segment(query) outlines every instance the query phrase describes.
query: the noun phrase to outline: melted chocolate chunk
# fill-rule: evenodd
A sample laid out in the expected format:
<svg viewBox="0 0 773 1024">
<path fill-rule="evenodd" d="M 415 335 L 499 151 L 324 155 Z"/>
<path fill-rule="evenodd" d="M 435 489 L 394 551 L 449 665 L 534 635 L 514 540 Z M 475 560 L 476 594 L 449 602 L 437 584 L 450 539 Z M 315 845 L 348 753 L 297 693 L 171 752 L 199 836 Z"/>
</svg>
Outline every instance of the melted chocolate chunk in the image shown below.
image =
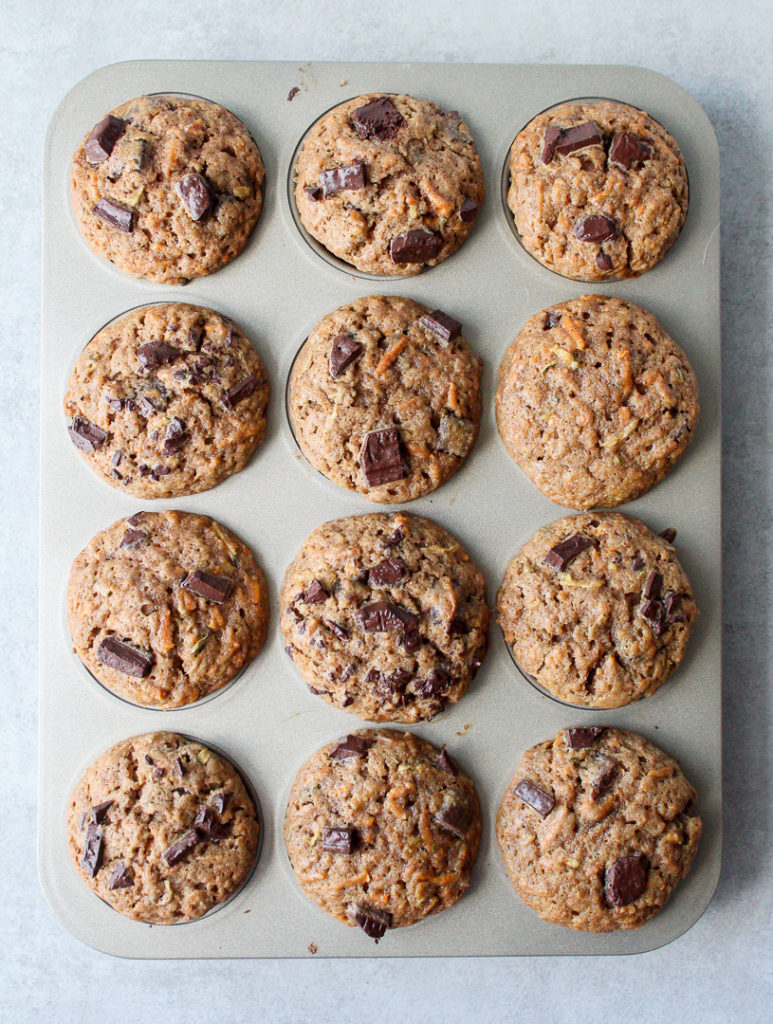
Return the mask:
<svg viewBox="0 0 773 1024">
<path fill-rule="evenodd" d="M 323 828 L 322 835 L 322 846 L 323 850 L 333 853 L 351 854 L 356 841 L 356 832 L 355 828 L 347 826 L 329 826 Z"/>
<path fill-rule="evenodd" d="M 355 757 L 362 756 L 368 751 L 375 741 L 367 736 L 349 735 L 338 742 L 329 755 L 330 759 L 340 762 Z"/>
<path fill-rule="evenodd" d="M 352 126 L 361 138 L 382 141 L 393 138 L 406 121 L 389 97 L 384 96 L 374 100 L 354 110 L 351 120 Z"/>
<path fill-rule="evenodd" d="M 68 431 L 73 444 L 80 450 L 89 453 L 96 451 L 104 442 L 108 436 L 106 432 L 83 417 L 76 416 L 69 427 Z"/>
<path fill-rule="evenodd" d="M 200 570 L 196 570 L 188 573 L 181 583 L 181 587 L 216 604 L 222 604 L 228 596 L 233 586 L 233 582 L 228 578 L 212 574 Z"/>
<path fill-rule="evenodd" d="M 185 773 L 185 768 L 182 761 L 179 757 L 175 759 L 175 768 L 176 772 L 180 778 L 183 778 Z"/>
<path fill-rule="evenodd" d="M 349 639 L 349 634 L 344 628 L 337 623 L 329 620 L 325 620 L 325 624 L 330 631 L 342 642 L 344 642 Z"/>
<path fill-rule="evenodd" d="M 664 597 L 664 608 L 665 618 L 668 623 L 679 621 L 684 621 L 684 616 L 680 610 L 682 599 L 682 595 L 669 590 Z"/>
<path fill-rule="evenodd" d="M 619 764 L 613 759 L 601 754 L 595 754 L 593 764 L 593 775 L 590 792 L 591 797 L 594 801 L 599 799 L 610 787 L 616 773 Z"/>
<path fill-rule="evenodd" d="M 569 728 L 565 730 L 565 739 L 567 747 L 571 749 L 579 749 L 590 747 L 606 730 L 607 726 L 589 726 L 587 727 L 579 727 Z"/>
<path fill-rule="evenodd" d="M 404 478 L 406 473 L 401 454 L 399 430 L 395 426 L 367 433 L 362 444 L 359 457 L 360 467 L 368 487 L 375 487 Z"/>
<path fill-rule="evenodd" d="M 226 791 L 222 791 L 215 794 L 211 799 L 211 804 L 218 815 L 222 815 L 231 798 L 231 793 Z"/>
<path fill-rule="evenodd" d="M 423 263 L 436 258 L 442 247 L 441 239 L 431 232 L 424 229 L 412 229 L 392 239 L 390 243 L 390 255 L 393 262 L 399 264 Z"/>
<path fill-rule="evenodd" d="M 130 868 L 121 862 L 113 869 L 108 882 L 108 889 L 113 890 L 129 887 L 133 884 L 133 875 Z"/>
<path fill-rule="evenodd" d="M 369 937 L 375 939 L 377 943 L 384 935 L 387 929 L 391 927 L 391 914 L 385 911 L 375 910 L 358 903 L 351 903 L 348 909 L 350 915 L 365 933 Z"/>
<path fill-rule="evenodd" d="M 110 155 L 116 143 L 125 130 L 127 122 L 112 115 L 108 114 L 94 126 L 84 145 L 84 153 L 89 163 L 96 165 L 105 161 Z"/>
<path fill-rule="evenodd" d="M 479 203 L 470 198 L 465 198 L 460 209 L 459 218 L 466 223 L 470 223 L 474 221 L 477 215 L 479 208 Z"/>
<path fill-rule="evenodd" d="M 329 365 L 331 378 L 335 379 L 342 375 L 348 367 L 358 359 L 364 350 L 364 346 L 348 334 L 341 334 L 334 338 L 331 347 Z"/>
<path fill-rule="evenodd" d="M 193 221 L 199 221 L 209 211 L 213 204 L 213 196 L 205 179 L 198 172 L 192 172 L 179 180 L 175 187 L 178 194 L 187 213 Z"/>
<path fill-rule="evenodd" d="M 663 579 L 662 575 L 656 571 L 652 571 L 648 578 L 643 591 L 643 596 L 648 599 L 654 600 L 658 600 L 661 594 Z"/>
<path fill-rule="evenodd" d="M 173 866 L 185 858 L 188 854 L 200 841 L 199 833 L 195 829 L 191 829 L 164 851 L 163 857 L 169 866 Z"/>
<path fill-rule="evenodd" d="M 89 877 L 94 878 L 101 867 L 103 851 L 103 831 L 96 824 L 90 823 L 87 829 L 81 863 L 83 869 Z"/>
<path fill-rule="evenodd" d="M 394 698 L 398 697 L 402 698 L 408 685 L 413 681 L 413 677 L 410 671 L 403 669 L 399 669 L 389 674 L 384 674 L 374 673 L 375 677 L 375 684 L 374 689 L 376 693 L 394 703 Z"/>
<path fill-rule="evenodd" d="M 549 794 L 527 780 L 521 780 L 515 787 L 514 791 L 516 795 L 534 810 L 544 819 L 552 810 L 555 804 L 555 800 L 552 794 Z"/>
<path fill-rule="evenodd" d="M 391 602 L 381 601 L 360 608 L 355 614 L 355 619 L 359 628 L 366 632 L 391 632 L 396 631 L 411 632 L 417 628 L 419 620 L 419 616 Z"/>
<path fill-rule="evenodd" d="M 402 560 L 398 557 L 391 557 L 384 560 L 369 570 L 369 582 L 372 587 L 378 587 L 395 584 L 404 578 L 406 571 L 406 567 Z"/>
<path fill-rule="evenodd" d="M 229 408 L 234 408 L 239 402 L 253 394 L 256 389 L 259 381 L 255 375 L 248 375 L 228 390 L 223 398 L 224 404 Z"/>
<path fill-rule="evenodd" d="M 556 145 L 562 134 L 562 129 L 556 125 L 549 125 L 546 129 L 543 138 L 542 148 L 540 156 L 541 163 L 546 164 L 552 162 L 555 152 Z"/>
<path fill-rule="evenodd" d="M 628 132 L 616 132 L 613 136 L 608 155 L 609 162 L 617 165 L 626 171 L 635 164 L 644 162 L 650 158 L 652 151 L 650 146 L 638 135 Z"/>
<path fill-rule="evenodd" d="M 402 530 L 398 525 L 388 539 L 382 542 L 383 547 L 388 550 L 399 545 L 405 537 Z"/>
<path fill-rule="evenodd" d="M 367 169 L 363 162 L 359 161 L 348 165 L 335 168 L 321 172 L 319 177 L 323 198 L 334 195 L 342 191 L 357 190 L 365 187 L 367 183 Z"/>
<path fill-rule="evenodd" d="M 543 330 L 550 330 L 559 324 L 562 318 L 562 314 L 557 313 L 553 311 L 547 310 L 543 319 Z"/>
<path fill-rule="evenodd" d="M 119 546 L 122 549 L 126 549 L 131 550 L 141 546 L 147 541 L 147 533 L 141 530 L 136 530 L 130 528 L 126 530 Z"/>
<path fill-rule="evenodd" d="M 439 769 L 452 775 L 457 776 L 459 771 L 458 767 L 453 758 L 449 755 L 444 747 L 443 747 L 440 754 L 437 759 L 436 764 Z"/>
<path fill-rule="evenodd" d="M 103 639 L 100 643 L 97 650 L 97 659 L 108 667 L 133 677 L 142 678 L 147 676 L 154 662 L 153 655 L 132 645 L 128 642 L 114 636 L 110 636 Z"/>
<path fill-rule="evenodd" d="M 130 208 L 103 196 L 92 209 L 92 214 L 122 233 L 132 233 L 134 225 L 134 211 Z"/>
<path fill-rule="evenodd" d="M 153 371 L 157 369 L 162 365 L 171 362 L 180 355 L 180 350 L 163 341 L 155 341 L 144 344 L 137 349 L 137 357 L 143 369 Z"/>
<path fill-rule="evenodd" d="M 471 811 L 468 804 L 448 797 L 444 802 L 439 812 L 435 815 L 433 820 L 442 828 L 456 837 L 461 839 L 465 838 L 471 822 Z"/>
<path fill-rule="evenodd" d="M 632 571 L 637 572 L 644 568 L 645 564 L 645 561 L 642 557 L 638 556 L 633 560 L 631 567 Z"/>
<path fill-rule="evenodd" d="M 615 907 L 621 907 L 629 904 L 638 898 L 646 889 L 648 864 L 645 857 L 640 854 L 636 854 L 619 858 L 606 868 L 604 875 L 604 895 L 607 905 Z"/>
<path fill-rule="evenodd" d="M 593 215 L 576 221 L 573 227 L 573 232 L 576 238 L 581 241 L 598 243 L 617 236 L 617 229 L 614 221 L 603 215 Z"/>
<path fill-rule="evenodd" d="M 315 202 L 320 201 L 323 196 L 322 189 L 317 186 L 305 186 L 304 191 L 311 202 Z"/>
<path fill-rule="evenodd" d="M 178 453 L 187 444 L 188 438 L 185 423 L 178 417 L 173 417 L 169 423 L 166 432 L 162 451 L 164 455 L 170 455 Z"/>
<path fill-rule="evenodd" d="M 641 606 L 641 615 L 648 621 L 654 635 L 658 637 L 662 634 L 664 626 L 664 607 L 658 600 L 646 599 Z"/>
<path fill-rule="evenodd" d="M 442 341 L 447 343 L 461 336 L 462 324 L 458 321 L 440 310 L 436 309 L 421 319 L 422 326 L 426 327 Z"/>
<path fill-rule="evenodd" d="M 598 252 L 596 256 L 595 261 L 597 268 L 603 271 L 607 271 L 613 269 L 613 260 L 609 255 L 603 251 Z"/>
<path fill-rule="evenodd" d="M 595 123 L 589 121 L 563 129 L 555 143 L 554 152 L 560 155 L 568 155 L 581 149 L 596 145 L 603 145 L 603 138 L 599 129 Z"/>
<path fill-rule="evenodd" d="M 225 836 L 227 831 L 224 825 L 220 821 L 218 815 L 213 807 L 205 806 L 200 809 L 194 821 L 194 827 L 202 836 L 212 841 L 220 840 Z"/>
<path fill-rule="evenodd" d="M 674 528 L 667 528 L 658 535 L 665 540 L 668 544 L 672 544 L 675 539 L 677 535 L 677 530 Z"/>
<path fill-rule="evenodd" d="M 102 802 L 93 806 L 92 807 L 89 813 L 89 820 L 95 824 L 101 824 L 105 822 L 109 808 L 113 805 L 114 801 L 111 799 Z"/>
<path fill-rule="evenodd" d="M 572 560 L 585 550 L 592 546 L 593 540 L 578 533 L 552 547 L 543 560 L 543 563 L 555 568 L 561 572 L 565 570 Z"/>
<path fill-rule="evenodd" d="M 416 695 L 421 698 L 425 699 L 441 697 L 447 693 L 451 684 L 451 680 L 447 673 L 440 669 L 432 669 L 426 678 L 416 690 Z"/>
<path fill-rule="evenodd" d="M 301 599 L 304 603 L 311 604 L 320 603 L 324 601 L 329 597 L 329 593 L 318 579 L 314 578 L 305 592 L 301 595 Z"/>
</svg>

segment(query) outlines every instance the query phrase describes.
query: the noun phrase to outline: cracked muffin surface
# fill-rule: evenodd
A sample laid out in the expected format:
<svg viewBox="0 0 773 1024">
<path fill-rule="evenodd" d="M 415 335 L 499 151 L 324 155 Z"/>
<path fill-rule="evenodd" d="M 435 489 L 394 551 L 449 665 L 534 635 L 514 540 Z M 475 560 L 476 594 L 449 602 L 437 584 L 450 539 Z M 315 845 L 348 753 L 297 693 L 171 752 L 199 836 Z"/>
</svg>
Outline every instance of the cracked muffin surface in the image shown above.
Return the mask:
<svg viewBox="0 0 773 1024">
<path fill-rule="evenodd" d="M 370 721 L 415 722 L 432 718 L 448 704 L 460 700 L 480 667 L 487 651 L 489 615 L 483 575 L 458 542 L 446 530 L 426 518 L 405 514 L 371 513 L 325 523 L 312 532 L 287 570 L 280 598 L 280 624 L 287 652 L 314 694 L 344 710 Z"/>
<path fill-rule="evenodd" d="M 698 613 L 690 584 L 670 541 L 651 532 L 643 523 L 616 512 L 598 512 L 566 517 L 538 530 L 508 564 L 497 597 L 498 620 L 518 667 L 554 696 L 569 703 L 595 708 L 615 708 L 651 695 L 666 681 L 682 659 Z"/>
<path fill-rule="evenodd" d="M 178 285 L 216 271 L 242 251 L 261 213 L 264 170 L 259 150 L 243 123 L 224 107 L 206 100 L 167 95 L 137 97 L 110 112 L 92 128 L 73 156 L 71 178 L 72 203 L 79 228 L 92 250 L 130 276 Z"/>
<path fill-rule="evenodd" d="M 180 496 L 205 491 L 243 468 L 264 437 L 270 388 L 264 365 L 250 342 L 230 320 L 207 308 L 181 303 L 163 303 L 132 310 L 98 332 L 81 353 L 72 371 L 64 401 L 71 440 L 92 468 L 113 486 L 139 497 L 151 498 Z"/>
<path fill-rule="evenodd" d="M 316 121 L 305 141 L 296 166 L 295 200 L 304 228 L 331 253 L 362 271 L 382 275 L 413 275 L 446 259 L 459 248 L 471 230 L 485 191 L 480 163 L 472 135 L 457 111 L 446 112 L 430 101 L 407 96 L 374 93 L 360 96 L 337 106 Z"/>
<path fill-rule="evenodd" d="M 685 164 L 677 143 L 665 129 L 645 112 L 624 103 L 606 100 L 581 100 L 560 104 L 538 115 L 516 136 L 509 158 L 510 181 L 507 200 L 525 249 L 548 268 L 572 279 L 591 281 L 611 280 L 637 276 L 654 267 L 666 254 L 680 233 L 688 208 L 688 182 Z"/>
<path fill-rule="evenodd" d="M 462 325 L 447 314 L 397 296 L 368 296 L 341 307 L 324 317 L 312 330 L 293 363 L 288 389 L 288 412 L 296 440 L 309 462 L 337 485 L 357 491 L 378 504 L 406 502 L 425 495 L 441 485 L 460 468 L 477 439 L 481 409 L 480 380 L 482 363 L 461 334 Z"/>
<path fill-rule="evenodd" d="M 579 509 L 622 504 L 643 494 L 667 474 L 694 436 L 699 414 L 698 390 L 694 372 L 685 354 L 646 310 L 620 299 L 588 294 L 541 311 L 529 319 L 501 361 L 496 399 L 497 428 L 510 455 L 544 494 L 557 503 Z"/>
<path fill-rule="evenodd" d="M 174 733 L 161 732 L 133 737 L 114 745 L 88 768 L 72 793 L 67 811 L 68 849 L 79 876 L 103 900 L 127 918 L 162 925 L 195 920 L 239 890 L 250 873 L 258 851 L 259 823 L 256 809 L 238 772 L 227 760 L 201 744 Z"/>
<path fill-rule="evenodd" d="M 93 676 L 115 694 L 144 706 L 160 708 L 182 707 L 209 695 L 226 685 L 261 650 L 267 634 L 268 598 L 264 576 L 247 547 L 230 530 L 206 516 L 178 511 L 140 512 L 119 521 L 96 535 L 72 563 L 67 594 L 68 621 L 76 654 Z"/>
<path fill-rule="evenodd" d="M 675 760 L 636 733 L 600 726 L 565 728 L 552 739 L 527 750 L 497 813 L 496 834 L 512 884 L 521 897 L 544 920 L 591 933 L 639 927 L 660 911 L 692 866 L 703 826 L 693 807 L 698 797 Z"/>
<path fill-rule="evenodd" d="M 474 786 L 447 753 L 410 734 L 386 730 L 360 730 L 318 750 L 298 773 L 291 790 L 284 825 L 284 840 L 292 866 L 304 894 L 336 919 L 351 926 L 360 926 L 369 937 L 379 940 L 389 928 L 404 927 L 453 905 L 466 891 L 477 855 L 481 832 L 480 808 Z"/>
</svg>

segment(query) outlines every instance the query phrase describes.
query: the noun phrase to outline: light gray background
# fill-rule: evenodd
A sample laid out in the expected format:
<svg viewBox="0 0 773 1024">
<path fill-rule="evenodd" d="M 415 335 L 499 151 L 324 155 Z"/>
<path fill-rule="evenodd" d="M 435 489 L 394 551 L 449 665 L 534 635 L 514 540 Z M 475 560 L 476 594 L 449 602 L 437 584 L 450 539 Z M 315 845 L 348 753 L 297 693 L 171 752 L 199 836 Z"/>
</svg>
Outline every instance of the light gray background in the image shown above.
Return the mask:
<svg viewBox="0 0 773 1024">
<path fill-rule="evenodd" d="M 264 3 L 143 0 L 72 4 L 5 0 L 0 8 L 0 74 L 4 97 L 0 131 L 0 273 L 3 327 L 0 348 L 2 508 L 0 540 L 4 678 L 0 847 L 0 1020 L 57 1022 L 249 1021 L 392 1022 L 412 1016 L 430 1021 L 662 1022 L 769 1021 L 773 988 L 771 916 L 773 881 L 770 827 L 771 671 L 770 664 L 772 411 L 770 184 L 773 180 L 772 11 L 766 3 L 694 2 L 541 2 L 376 4 L 310 2 Z M 52 916 L 39 890 L 35 866 L 36 548 L 39 259 L 39 185 L 44 127 L 63 94 L 89 71 L 115 60 L 157 57 L 228 59 L 346 59 L 614 63 L 640 64 L 671 76 L 696 96 L 717 129 L 722 157 L 723 249 L 725 588 L 725 867 L 714 902 L 691 931 L 663 950 L 630 958 L 409 961 L 128 962 L 97 954 L 70 937 Z"/>
</svg>

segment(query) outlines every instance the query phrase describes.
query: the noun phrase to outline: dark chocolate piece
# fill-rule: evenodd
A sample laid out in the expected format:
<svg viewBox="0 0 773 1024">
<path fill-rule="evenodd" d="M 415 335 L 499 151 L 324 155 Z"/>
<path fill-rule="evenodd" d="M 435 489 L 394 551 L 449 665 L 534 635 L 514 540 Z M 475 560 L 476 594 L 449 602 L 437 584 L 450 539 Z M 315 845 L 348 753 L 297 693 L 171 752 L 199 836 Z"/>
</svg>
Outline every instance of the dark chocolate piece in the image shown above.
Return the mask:
<svg viewBox="0 0 773 1024">
<path fill-rule="evenodd" d="M 356 831 L 353 827 L 345 826 L 331 826 L 323 828 L 322 835 L 322 847 L 325 851 L 333 853 L 351 854 L 356 840 Z"/>
<path fill-rule="evenodd" d="M 643 591 L 643 596 L 648 599 L 657 600 L 660 598 L 663 580 L 662 574 L 652 570 L 648 578 Z"/>
<path fill-rule="evenodd" d="M 348 909 L 350 915 L 365 933 L 369 937 L 377 941 L 382 938 L 387 929 L 391 927 L 391 914 L 385 911 L 374 910 L 358 903 L 352 903 Z"/>
<path fill-rule="evenodd" d="M 354 110 L 351 120 L 352 127 L 362 138 L 383 141 L 393 138 L 405 120 L 389 97 L 384 96 L 374 100 Z"/>
<path fill-rule="evenodd" d="M 368 487 L 375 487 L 404 478 L 406 474 L 400 448 L 400 432 L 395 426 L 366 433 L 361 448 L 359 458 L 360 466 Z"/>
<path fill-rule="evenodd" d="M 391 602 L 381 601 L 360 608 L 355 614 L 356 623 L 364 632 L 388 632 L 399 631 L 410 632 L 418 628 L 419 616 Z"/>
<path fill-rule="evenodd" d="M 189 852 L 199 843 L 200 839 L 199 834 L 196 829 L 192 829 L 187 832 L 178 840 L 174 843 L 163 853 L 163 857 L 169 866 L 173 866 L 186 857 Z"/>
<path fill-rule="evenodd" d="M 315 202 L 320 201 L 323 196 L 322 189 L 317 186 L 305 186 L 304 191 L 311 202 Z"/>
<path fill-rule="evenodd" d="M 144 754 L 144 761 L 147 765 L 151 766 L 155 764 L 154 760 L 150 755 L 146 754 L 145 756 Z"/>
<path fill-rule="evenodd" d="M 594 773 L 591 785 L 590 795 L 594 801 L 599 799 L 609 788 L 614 778 L 618 765 L 616 761 L 602 754 L 596 754 L 593 761 Z"/>
<path fill-rule="evenodd" d="M 617 236 L 617 229 L 614 221 L 603 215 L 592 215 L 575 222 L 573 232 L 576 238 L 581 241 L 598 243 Z"/>
<path fill-rule="evenodd" d="M 559 324 L 562 318 L 562 314 L 557 313 L 553 311 L 547 310 L 543 319 L 543 330 L 548 330 L 553 328 Z"/>
<path fill-rule="evenodd" d="M 94 126 L 84 145 L 84 151 L 87 161 L 94 165 L 104 162 L 110 155 L 116 143 L 125 130 L 127 122 L 110 114 L 108 114 Z"/>
<path fill-rule="evenodd" d="M 459 768 L 453 758 L 447 753 L 445 745 L 441 750 L 436 762 L 438 768 L 454 776 L 458 775 Z"/>
<path fill-rule="evenodd" d="M 479 208 L 479 203 L 469 197 L 464 199 L 459 214 L 460 220 L 466 223 L 470 223 L 474 221 L 477 215 Z"/>
<path fill-rule="evenodd" d="M 668 543 L 672 545 L 677 535 L 677 530 L 674 528 L 667 528 L 658 535 Z"/>
<path fill-rule="evenodd" d="M 95 823 L 89 823 L 86 834 L 81 864 L 83 870 L 93 879 L 101 868 L 103 849 L 103 831 Z"/>
<path fill-rule="evenodd" d="M 517 796 L 544 818 L 548 815 L 555 805 L 555 800 L 552 794 L 547 793 L 532 783 L 526 780 L 521 780 L 516 785 L 514 791 Z"/>
<path fill-rule="evenodd" d="M 540 158 L 541 163 L 546 164 L 552 162 L 555 152 L 556 145 L 562 134 L 562 129 L 556 125 L 549 125 L 546 129 L 544 134 Z"/>
<path fill-rule="evenodd" d="M 441 669 L 434 669 L 429 672 L 426 678 L 416 690 L 417 696 L 425 699 L 440 697 L 446 694 L 451 684 L 451 680 L 447 673 Z"/>
<path fill-rule="evenodd" d="M 571 561 L 581 553 L 593 545 L 593 540 L 578 533 L 552 547 L 542 561 L 560 571 L 564 571 Z"/>
<path fill-rule="evenodd" d="M 89 813 L 89 820 L 95 824 L 101 824 L 105 822 L 107 816 L 107 812 L 114 802 L 111 798 L 93 806 L 92 807 Z"/>
<path fill-rule="evenodd" d="M 108 436 L 106 432 L 83 417 L 75 416 L 68 430 L 72 442 L 79 450 L 89 453 L 96 451 L 104 442 Z"/>
<path fill-rule="evenodd" d="M 97 650 L 97 659 L 108 667 L 136 678 L 143 678 L 148 675 L 155 659 L 152 654 L 133 646 L 128 642 L 113 636 L 108 636 L 101 641 Z"/>
<path fill-rule="evenodd" d="M 171 362 L 180 355 L 180 350 L 163 341 L 155 341 L 144 344 L 137 349 L 137 357 L 143 369 L 153 371 L 162 365 Z"/>
<path fill-rule="evenodd" d="M 330 376 L 335 379 L 342 375 L 349 366 L 359 358 L 365 348 L 349 334 L 341 334 L 333 339 L 330 355 Z"/>
<path fill-rule="evenodd" d="M 152 773 L 152 777 L 154 781 L 160 781 L 164 777 L 165 773 L 165 768 L 158 766 L 154 768 Z"/>
<path fill-rule="evenodd" d="M 441 239 L 431 232 L 424 229 L 413 229 L 393 238 L 390 243 L 390 255 L 393 262 L 399 264 L 423 263 L 436 258 L 442 247 Z"/>
<path fill-rule="evenodd" d="M 111 874 L 108 883 L 108 889 L 113 890 L 129 887 L 133 884 L 133 875 L 130 868 L 121 862 L 116 865 Z"/>
<path fill-rule="evenodd" d="M 119 546 L 122 549 L 132 550 L 144 544 L 147 539 L 147 533 L 141 530 L 137 530 L 129 528 L 126 531 Z"/>
<path fill-rule="evenodd" d="M 388 539 L 382 542 L 383 547 L 388 550 L 399 545 L 405 537 L 401 529 L 398 525 Z"/>
<path fill-rule="evenodd" d="M 334 195 L 342 191 L 357 190 L 365 187 L 367 183 L 367 170 L 364 162 L 358 161 L 349 165 L 338 167 L 321 172 L 319 177 L 323 198 Z"/>
<path fill-rule="evenodd" d="M 376 741 L 366 736 L 348 735 L 338 742 L 329 755 L 330 759 L 340 762 L 350 758 L 364 755 Z"/>
<path fill-rule="evenodd" d="M 559 136 L 555 141 L 554 152 L 560 155 L 568 155 L 579 150 L 595 145 L 603 145 L 603 138 L 596 124 L 590 121 L 562 129 Z"/>
<path fill-rule="evenodd" d="M 222 604 L 228 596 L 233 586 L 233 582 L 228 578 L 205 572 L 201 570 L 196 570 L 188 573 L 181 583 L 181 587 L 216 604 Z"/>
<path fill-rule="evenodd" d="M 406 567 L 402 560 L 398 557 L 391 557 L 384 560 L 369 570 L 369 582 L 371 586 L 378 587 L 394 584 L 402 580 L 406 572 Z"/>
<path fill-rule="evenodd" d="M 631 567 L 632 571 L 637 572 L 644 568 L 645 564 L 645 561 L 642 557 L 638 556 L 633 560 Z"/>
<path fill-rule="evenodd" d="M 646 599 L 641 606 L 641 614 L 649 623 L 653 633 L 657 638 L 663 633 L 664 620 L 664 608 L 660 601 L 651 599 Z"/>
<path fill-rule="evenodd" d="M 606 868 L 604 875 L 604 895 L 606 902 L 609 906 L 620 907 L 630 904 L 640 896 L 646 888 L 648 863 L 645 857 L 641 853 L 619 858 Z"/>
<path fill-rule="evenodd" d="M 679 611 L 682 600 L 682 594 L 669 591 L 664 598 L 664 608 L 665 618 L 667 622 L 684 621 L 684 615 Z"/>
<path fill-rule="evenodd" d="M 439 812 L 432 819 L 446 831 L 461 839 L 465 837 L 471 821 L 471 811 L 468 804 L 449 797 L 443 804 Z"/>
<path fill-rule="evenodd" d="M 606 730 L 607 726 L 588 726 L 586 727 L 579 727 L 567 728 L 565 731 L 565 738 L 567 747 L 571 749 L 579 749 L 590 747 Z"/>
<path fill-rule="evenodd" d="M 175 454 L 181 450 L 186 444 L 188 440 L 188 436 L 185 424 L 179 417 L 173 417 L 169 423 L 166 432 L 162 451 L 164 455 L 170 455 Z"/>
<path fill-rule="evenodd" d="M 124 233 L 132 233 L 134 224 L 134 211 L 130 208 L 103 196 L 92 209 L 92 213 L 111 227 Z"/>
<path fill-rule="evenodd" d="M 301 599 L 304 603 L 311 604 L 320 603 L 324 601 L 329 597 L 329 593 L 318 579 L 314 578 L 305 592 L 301 595 Z"/>
<path fill-rule="evenodd" d="M 211 209 L 213 202 L 213 196 L 205 179 L 198 172 L 192 172 L 179 180 L 175 187 L 186 211 L 193 221 L 198 221 Z"/>
<path fill-rule="evenodd" d="M 255 375 L 248 375 L 228 390 L 222 401 L 230 408 L 234 408 L 239 402 L 253 394 L 256 389 L 259 381 Z"/>
<path fill-rule="evenodd" d="M 211 804 L 218 815 L 222 815 L 231 798 L 231 793 L 227 791 L 220 791 L 211 798 Z"/>
<path fill-rule="evenodd" d="M 185 768 L 182 761 L 179 757 L 175 759 L 175 766 L 176 772 L 180 778 L 183 778 L 185 773 Z"/>
<path fill-rule="evenodd" d="M 636 134 L 628 132 L 616 132 L 613 136 L 608 155 L 609 162 L 617 165 L 625 170 L 630 169 L 634 164 L 644 162 L 650 158 L 652 151 L 650 146 Z"/>
<path fill-rule="evenodd" d="M 194 827 L 199 833 L 208 839 L 214 841 L 222 839 L 226 834 L 226 829 L 220 821 L 218 815 L 213 807 L 205 806 L 200 809 L 194 821 Z"/>
<path fill-rule="evenodd" d="M 446 343 L 459 337 L 461 333 L 462 327 L 460 322 L 438 309 L 422 317 L 420 323 L 433 333 L 442 341 Z"/>
<path fill-rule="evenodd" d="M 349 634 L 344 628 L 337 623 L 329 620 L 325 620 L 325 624 L 330 631 L 342 642 L 344 642 L 349 639 Z"/>
<path fill-rule="evenodd" d="M 602 250 L 597 253 L 595 260 L 597 268 L 603 271 L 607 271 L 613 269 L 613 260 L 607 253 Z"/>
</svg>

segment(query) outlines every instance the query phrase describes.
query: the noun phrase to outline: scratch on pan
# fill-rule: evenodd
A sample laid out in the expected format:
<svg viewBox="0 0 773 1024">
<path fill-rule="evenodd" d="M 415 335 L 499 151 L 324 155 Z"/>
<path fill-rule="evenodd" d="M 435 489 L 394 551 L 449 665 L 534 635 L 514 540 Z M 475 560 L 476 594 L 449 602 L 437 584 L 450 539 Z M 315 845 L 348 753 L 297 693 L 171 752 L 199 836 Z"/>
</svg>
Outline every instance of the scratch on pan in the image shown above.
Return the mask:
<svg viewBox="0 0 773 1024">
<path fill-rule="evenodd" d="M 717 222 L 710 235 L 707 241 L 704 251 L 702 262 L 703 265 L 705 265 L 707 258 L 708 251 L 715 234 L 719 231 L 720 227 L 720 222 Z"/>
</svg>

